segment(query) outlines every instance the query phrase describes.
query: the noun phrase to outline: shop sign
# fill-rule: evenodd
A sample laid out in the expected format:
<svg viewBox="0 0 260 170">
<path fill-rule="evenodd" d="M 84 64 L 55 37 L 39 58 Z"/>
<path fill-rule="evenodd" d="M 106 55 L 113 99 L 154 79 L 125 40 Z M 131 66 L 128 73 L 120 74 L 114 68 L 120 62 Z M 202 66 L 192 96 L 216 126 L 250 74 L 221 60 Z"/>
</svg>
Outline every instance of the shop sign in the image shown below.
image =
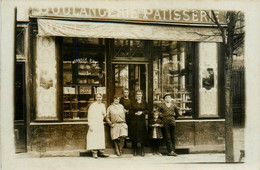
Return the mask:
<svg viewBox="0 0 260 170">
<path fill-rule="evenodd" d="M 41 16 L 64 17 L 73 17 L 77 18 L 98 19 L 109 19 L 137 21 L 163 22 L 178 23 L 185 23 L 208 24 L 212 24 L 212 22 L 208 16 L 212 17 L 211 12 L 203 10 L 190 10 L 168 9 L 131 9 L 127 8 L 123 9 L 118 9 L 106 8 L 108 9 L 100 8 L 84 8 L 62 7 L 54 7 L 50 8 L 31 8 L 31 16 Z M 215 11 L 216 16 L 220 24 L 225 24 L 225 11 Z"/>
</svg>

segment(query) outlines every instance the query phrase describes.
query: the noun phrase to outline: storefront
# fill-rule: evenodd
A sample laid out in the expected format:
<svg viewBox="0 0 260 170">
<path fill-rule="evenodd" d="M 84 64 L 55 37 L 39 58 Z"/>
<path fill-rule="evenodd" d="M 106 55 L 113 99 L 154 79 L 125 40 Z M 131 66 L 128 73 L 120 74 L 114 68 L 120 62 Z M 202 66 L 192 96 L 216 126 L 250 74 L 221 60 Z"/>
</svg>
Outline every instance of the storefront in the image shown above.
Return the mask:
<svg viewBox="0 0 260 170">
<path fill-rule="evenodd" d="M 171 93 L 175 103 L 180 111 L 181 117 L 177 120 L 176 135 L 176 148 L 188 149 L 192 152 L 214 151 L 219 152 L 224 151 L 225 139 L 223 100 L 223 62 L 219 56 L 223 55 L 220 43 L 222 38 L 217 35 L 218 29 L 212 25 L 205 11 L 201 10 L 147 9 L 118 9 L 68 7 L 64 8 L 30 8 L 29 13 L 29 22 L 17 22 L 17 27 L 23 25 L 24 43 L 24 49 L 25 70 L 26 100 L 25 147 L 27 152 L 44 150 L 49 151 L 72 151 L 79 150 L 84 151 L 86 147 L 87 121 L 87 111 L 89 104 L 93 102 L 95 93 L 103 93 L 103 103 L 109 106 L 114 94 L 122 95 L 122 90 L 127 87 L 130 91 L 130 98 L 134 101 L 134 92 L 140 88 L 144 93 L 144 98 L 147 102 L 151 113 L 154 106 L 162 101 L 162 97 L 166 92 Z M 106 148 L 113 148 L 107 124 L 104 121 L 106 133 Z M 220 23 L 224 25 L 224 11 L 216 12 Z"/>
</svg>

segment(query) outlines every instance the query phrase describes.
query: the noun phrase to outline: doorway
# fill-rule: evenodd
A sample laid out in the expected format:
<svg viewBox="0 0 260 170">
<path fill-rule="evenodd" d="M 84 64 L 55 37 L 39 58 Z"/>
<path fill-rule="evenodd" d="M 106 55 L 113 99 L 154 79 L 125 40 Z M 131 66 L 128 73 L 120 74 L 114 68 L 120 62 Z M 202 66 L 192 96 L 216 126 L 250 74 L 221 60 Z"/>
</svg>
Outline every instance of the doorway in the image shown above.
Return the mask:
<svg viewBox="0 0 260 170">
<path fill-rule="evenodd" d="M 130 64 L 124 63 L 122 64 L 113 64 L 113 70 L 112 68 L 113 73 L 112 88 L 112 96 L 114 95 L 118 95 L 122 96 L 122 92 L 125 88 L 129 89 L 129 97 L 132 101 L 135 100 L 135 93 L 138 89 L 143 91 L 143 98 L 147 103 L 148 95 L 148 64 Z"/>
<path fill-rule="evenodd" d="M 15 69 L 15 105 L 14 124 L 15 143 L 16 147 L 16 153 L 21 152 L 26 152 L 26 97 L 25 78 L 25 63 L 23 62 L 16 62 Z"/>
</svg>

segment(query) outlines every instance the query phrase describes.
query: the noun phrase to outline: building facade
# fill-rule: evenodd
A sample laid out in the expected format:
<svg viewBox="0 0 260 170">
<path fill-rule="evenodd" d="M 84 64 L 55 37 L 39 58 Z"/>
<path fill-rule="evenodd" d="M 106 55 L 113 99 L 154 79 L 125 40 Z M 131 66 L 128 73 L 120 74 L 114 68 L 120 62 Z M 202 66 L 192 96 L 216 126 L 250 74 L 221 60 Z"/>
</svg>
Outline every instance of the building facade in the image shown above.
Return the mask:
<svg viewBox="0 0 260 170">
<path fill-rule="evenodd" d="M 26 20 L 19 19 L 19 8 L 17 8 L 16 35 L 16 68 L 15 73 L 16 97 L 15 124 L 16 146 L 17 152 L 51 151 L 86 151 L 86 136 L 88 129 L 87 113 L 88 107 L 93 101 L 96 93 L 102 93 L 106 108 L 110 105 L 115 94 L 122 95 L 122 90 L 127 87 L 130 91 L 130 99 L 135 100 L 134 91 L 141 89 L 144 93 L 143 97 L 148 104 L 150 114 L 155 105 L 162 102 L 162 98 L 165 93 L 171 93 L 174 103 L 178 108 L 181 115 L 177 121 L 176 130 L 176 149 L 188 149 L 192 152 L 214 151 L 223 153 L 225 144 L 224 93 L 224 83 L 221 38 L 218 34 L 218 29 L 211 23 L 207 11 L 201 10 L 155 9 L 141 9 L 117 7 L 113 8 L 93 7 L 68 7 L 34 7 L 23 9 L 28 17 Z M 105 121 L 106 148 L 113 148 L 113 144 L 110 138 L 109 127 Z M 225 25 L 225 11 L 215 11 L 220 23 Z M 145 145 L 149 148 L 149 142 Z"/>
</svg>

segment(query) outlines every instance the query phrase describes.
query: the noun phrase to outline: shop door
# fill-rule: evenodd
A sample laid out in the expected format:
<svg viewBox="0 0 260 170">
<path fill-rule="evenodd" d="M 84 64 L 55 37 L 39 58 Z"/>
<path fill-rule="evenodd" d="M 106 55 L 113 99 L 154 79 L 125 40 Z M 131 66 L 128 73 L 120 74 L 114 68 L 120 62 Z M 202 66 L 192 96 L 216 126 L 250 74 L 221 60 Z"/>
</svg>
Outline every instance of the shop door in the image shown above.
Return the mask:
<svg viewBox="0 0 260 170">
<path fill-rule="evenodd" d="M 148 86 L 147 79 L 148 71 L 147 73 L 148 64 L 113 64 L 113 72 L 112 91 L 112 96 L 111 94 L 112 98 L 114 94 L 122 96 L 122 92 L 124 88 L 128 88 L 130 93 L 129 92 L 129 97 L 131 100 L 135 100 L 135 93 L 138 89 L 143 91 L 143 98 L 146 102 L 148 98 L 148 92 L 147 94 Z"/>
<path fill-rule="evenodd" d="M 15 107 L 14 126 L 15 142 L 16 148 L 16 152 L 26 152 L 26 108 L 26 104 L 25 77 L 25 63 L 23 62 L 17 62 L 15 66 Z"/>
</svg>

